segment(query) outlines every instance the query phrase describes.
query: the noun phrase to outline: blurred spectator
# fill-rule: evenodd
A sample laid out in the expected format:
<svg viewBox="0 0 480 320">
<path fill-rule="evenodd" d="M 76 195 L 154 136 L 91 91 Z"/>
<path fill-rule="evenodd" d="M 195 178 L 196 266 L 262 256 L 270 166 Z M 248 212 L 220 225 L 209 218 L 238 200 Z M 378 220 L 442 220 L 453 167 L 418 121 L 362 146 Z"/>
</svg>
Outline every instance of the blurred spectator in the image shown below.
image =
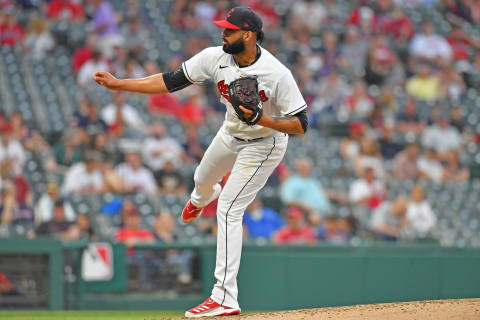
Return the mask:
<svg viewBox="0 0 480 320">
<path fill-rule="evenodd" d="M 197 132 L 194 126 L 188 126 L 184 129 L 186 129 L 186 141 L 183 145 L 186 155 L 196 163 L 199 163 L 202 158 L 204 153 L 206 149 L 205 146 L 200 143 Z"/>
<path fill-rule="evenodd" d="M 395 39 L 397 46 L 405 46 L 413 35 L 414 33 L 414 28 L 412 23 L 408 17 L 401 8 L 395 6 L 392 0 L 378 0 L 377 3 L 377 9 L 379 13 L 378 24 L 378 30 L 383 33 L 387 34 L 391 36 Z"/>
<path fill-rule="evenodd" d="M 313 243 L 317 240 L 311 228 L 309 225 L 305 224 L 303 214 L 301 210 L 294 207 L 289 207 L 287 215 L 287 225 L 277 230 L 273 237 L 273 241 L 278 244 L 306 244 Z"/>
<path fill-rule="evenodd" d="M 190 250 L 172 250 L 167 250 L 165 262 L 170 265 L 178 267 L 175 269 L 180 269 L 176 279 L 183 284 L 187 284 L 191 282 L 192 278 L 192 266 L 193 252 Z M 177 239 L 175 232 L 176 225 L 174 217 L 169 212 L 163 212 L 158 214 L 154 221 L 153 228 L 154 234 L 156 241 L 163 243 L 171 243 Z"/>
<path fill-rule="evenodd" d="M 393 76 L 403 78 L 402 70 L 397 70 L 401 65 L 397 63 L 397 58 L 385 38 L 380 35 L 375 35 L 370 42 L 370 46 L 365 73 L 365 82 L 369 85 L 375 85 L 379 86 L 385 84 L 391 84 L 403 80 L 393 80 L 388 78 L 393 77 Z M 400 76 L 396 74 L 400 72 Z"/>
<path fill-rule="evenodd" d="M 106 192 L 121 193 L 126 192 L 130 192 L 129 186 L 125 184 L 121 176 L 116 172 L 110 159 L 107 159 L 107 161 L 101 162 L 99 170 L 101 171 L 104 183 L 104 191 Z"/>
<path fill-rule="evenodd" d="M 416 237 L 423 238 L 430 236 L 436 225 L 436 217 L 428 202 L 424 197 L 424 191 L 421 185 L 415 185 L 411 191 L 411 196 L 408 203 L 407 212 L 406 217 L 409 223 L 411 229 L 416 233 Z"/>
<path fill-rule="evenodd" d="M 316 231 L 317 236 L 318 240 L 322 241 L 326 241 L 332 243 L 345 243 L 349 241 L 352 236 L 352 226 L 350 220 L 346 218 L 339 218 L 332 216 L 327 216 L 322 222 L 322 223 Z"/>
<path fill-rule="evenodd" d="M 450 61 L 452 58 L 452 49 L 447 41 L 443 36 L 436 34 L 434 28 L 433 24 L 429 21 L 425 21 L 422 25 L 422 33 L 416 33 L 412 40 L 410 44 L 410 51 L 411 55 L 417 58 L 431 62 L 440 62 Z"/>
<path fill-rule="evenodd" d="M 375 140 L 369 137 L 364 137 L 360 142 L 360 148 L 358 156 L 354 160 L 354 164 L 356 175 L 360 177 L 366 168 L 373 168 L 376 177 L 381 180 L 385 180 L 385 172 L 382 155 L 381 156 L 379 145 Z"/>
<path fill-rule="evenodd" d="M 156 216 L 153 226 L 153 233 L 156 241 L 164 243 L 170 243 L 174 242 L 177 238 L 175 232 L 175 220 L 171 214 L 167 212 L 162 212 Z"/>
<path fill-rule="evenodd" d="M 71 231 L 72 238 L 76 240 L 85 240 L 94 241 L 98 240 L 98 238 L 94 232 L 94 231 L 91 225 L 89 216 L 86 214 L 81 214 L 77 217 L 76 224 L 72 226 Z"/>
<path fill-rule="evenodd" d="M 1 140 L 0 143 L 0 162 L 5 160 L 9 160 L 13 162 L 15 166 L 21 169 L 23 168 L 26 158 L 25 152 L 23 147 L 21 143 L 13 138 L 12 134 L 13 134 L 12 126 L 9 124 L 4 127 L 0 129 Z"/>
<path fill-rule="evenodd" d="M 464 134 L 467 128 L 466 125 L 464 116 L 462 111 L 459 107 L 455 106 L 450 109 L 450 123 L 452 127 L 455 127 L 460 134 Z"/>
<path fill-rule="evenodd" d="M 27 28 L 28 33 L 25 41 L 25 45 L 34 60 L 40 60 L 44 59 L 49 52 L 53 49 L 55 45 L 55 41 L 53 37 L 50 33 L 48 29 L 48 23 L 45 19 L 37 18 L 29 21 Z"/>
<path fill-rule="evenodd" d="M 439 76 L 440 84 L 440 89 L 441 95 L 451 101 L 456 102 L 460 100 L 461 96 L 465 93 L 466 87 L 462 77 L 452 66 L 445 66 L 442 70 Z"/>
<path fill-rule="evenodd" d="M 310 160 L 306 158 L 297 158 L 295 165 L 295 173 L 289 177 L 282 183 L 280 193 L 283 203 L 292 206 L 300 208 L 310 214 L 319 215 L 317 214 L 324 215 L 329 212 L 330 208 L 329 198 L 318 179 L 315 178 L 312 174 L 312 164 Z"/>
<path fill-rule="evenodd" d="M 282 217 L 274 210 L 270 208 L 264 206 L 260 199 L 256 198 L 247 208 L 243 217 L 243 223 L 245 231 L 248 237 L 252 239 L 262 238 L 266 239 L 270 239 L 273 234 L 280 228 L 284 226 L 285 222 L 284 222 Z"/>
<path fill-rule="evenodd" d="M 453 28 L 448 37 L 447 40 L 451 47 L 453 51 L 453 56 L 454 60 L 461 60 L 468 61 L 470 57 L 470 52 L 476 49 L 478 50 L 480 46 L 479 40 L 472 38 L 465 33 L 461 28 Z"/>
<path fill-rule="evenodd" d="M 74 21 L 83 20 L 84 16 L 83 9 L 77 1 L 63 0 L 51 0 L 48 5 L 47 12 L 49 18 L 57 20 Z"/>
<path fill-rule="evenodd" d="M 394 168 L 393 172 L 396 179 L 404 180 L 407 179 L 411 179 L 416 180 L 419 176 L 418 160 L 419 152 L 419 148 L 417 144 L 413 142 L 408 144 L 404 150 L 400 152 L 395 156 L 394 163 Z"/>
<path fill-rule="evenodd" d="M 330 31 L 326 31 L 323 35 L 323 47 L 321 52 L 322 66 L 320 72 L 320 76 L 325 76 L 332 72 L 332 71 L 336 71 L 340 58 L 340 54 L 337 43 L 338 43 L 338 39 L 336 33 Z"/>
<path fill-rule="evenodd" d="M 470 1 L 442 0 L 439 7 L 439 11 L 443 11 L 442 13 L 449 22 L 455 25 L 460 25 L 465 22 L 473 22 L 469 6 Z"/>
<path fill-rule="evenodd" d="M 406 103 L 403 112 L 397 116 L 399 122 L 397 128 L 400 133 L 407 134 L 407 133 L 420 134 L 425 128 L 425 124 L 421 122 L 419 117 L 414 99 L 409 98 Z"/>
<path fill-rule="evenodd" d="M 134 250 L 133 247 L 138 244 L 145 244 L 154 243 L 155 238 L 152 232 L 146 229 L 141 228 L 141 217 L 134 206 L 132 210 L 128 211 L 125 215 L 122 215 L 124 226 L 118 229 L 114 237 L 115 241 L 124 243 L 127 247 L 128 256 L 127 260 L 129 265 L 135 265 L 138 269 L 138 277 L 140 281 L 140 285 L 142 289 L 147 289 L 151 287 L 151 279 L 153 271 L 153 268 L 157 261 L 150 256 L 148 251 L 140 250 Z"/>
<path fill-rule="evenodd" d="M 369 48 L 368 42 L 363 39 L 359 37 L 358 28 L 354 26 L 348 26 L 345 33 L 345 41 L 340 45 L 341 59 L 339 62 L 342 67 L 350 76 L 352 78 L 356 80 L 360 78 L 364 71 L 367 56 Z"/>
<path fill-rule="evenodd" d="M 373 109 L 375 104 L 375 100 L 371 96 L 367 94 L 365 85 L 362 81 L 358 81 L 354 86 L 353 93 L 346 98 L 344 107 L 347 109 L 345 113 L 350 115 L 350 118 L 355 119 L 364 119 L 368 117 L 371 113 Z"/>
<path fill-rule="evenodd" d="M 123 223 L 122 227 L 118 229 L 114 237 L 116 242 L 121 242 L 125 243 L 128 248 L 130 253 L 134 252 L 132 249 L 135 244 L 154 243 L 155 238 L 152 232 L 148 230 L 141 227 L 141 217 L 135 206 L 130 202 L 131 207 L 126 205 L 125 209 L 124 214 L 122 214 Z M 129 208 L 127 211 L 127 207 Z"/>
<path fill-rule="evenodd" d="M 203 125 L 205 121 L 204 116 L 204 100 L 202 95 L 195 93 L 190 96 L 187 99 L 180 110 L 178 116 L 180 121 L 186 125 L 193 125 L 198 126 Z"/>
<path fill-rule="evenodd" d="M 439 158 L 443 158 L 445 153 L 449 151 L 457 151 L 461 148 L 462 144 L 462 138 L 460 134 L 456 128 L 450 125 L 447 114 L 442 113 L 436 116 L 434 124 L 426 128 L 423 133 L 421 138 L 423 147 L 436 150 L 439 154 Z"/>
<path fill-rule="evenodd" d="M 22 169 L 17 166 L 10 160 L 6 160 L 0 163 L 0 173 L 2 181 L 9 181 L 14 184 L 16 192 L 15 196 L 17 201 L 20 203 L 24 203 L 30 205 L 32 201 L 33 197 L 31 191 L 30 186 L 26 178 L 22 173 Z"/>
<path fill-rule="evenodd" d="M 150 34 L 143 24 L 143 20 L 136 17 L 132 17 L 127 20 L 126 24 L 122 30 L 122 35 L 123 39 L 128 39 L 128 41 L 125 41 L 124 46 L 127 50 L 138 54 L 142 53 L 145 49 L 145 47 L 150 38 Z"/>
<path fill-rule="evenodd" d="M 360 144 L 364 137 L 367 128 L 365 124 L 358 122 L 352 122 L 349 126 L 349 137 L 342 139 L 340 153 L 343 158 L 349 160 L 353 163 L 358 156 L 360 152 Z"/>
<path fill-rule="evenodd" d="M 171 158 L 166 160 L 164 164 L 163 168 L 155 172 L 154 175 L 158 187 L 158 191 L 162 194 L 169 194 L 184 195 L 186 191 L 185 180 L 181 172 L 176 168 L 175 163 L 175 159 Z"/>
<path fill-rule="evenodd" d="M 145 72 L 143 68 L 138 61 L 137 58 L 132 55 L 129 55 L 124 65 L 121 65 L 121 68 L 117 68 L 115 71 L 116 76 L 123 78 L 142 78 L 146 76 Z"/>
<path fill-rule="evenodd" d="M 63 194 L 69 194 L 73 193 L 82 194 L 93 194 L 102 192 L 104 187 L 104 183 L 102 175 L 99 169 L 99 165 L 102 160 L 101 154 L 95 151 L 89 151 L 85 153 L 84 162 L 80 162 L 73 165 L 67 170 L 63 187 Z"/>
<path fill-rule="evenodd" d="M 150 194 L 156 194 L 157 188 L 154 177 L 151 171 L 142 166 L 141 158 L 137 153 L 133 152 L 128 152 L 125 156 L 125 162 L 117 166 L 115 170 L 122 180 L 122 182 L 127 192 L 140 192 Z"/>
<path fill-rule="evenodd" d="M 142 144 L 141 152 L 145 164 L 154 171 L 157 171 L 164 167 L 166 161 L 169 159 L 173 161 L 178 165 L 182 164 L 183 149 L 177 140 L 169 136 L 166 131 L 164 124 L 160 122 L 155 122 L 151 128 L 151 136 L 147 137 Z"/>
<path fill-rule="evenodd" d="M 402 232 L 408 226 L 408 221 L 406 220 L 407 206 L 407 200 L 403 198 L 397 198 L 394 202 L 386 201 L 373 211 L 370 223 L 372 229 L 381 239 L 389 241 L 394 241 L 398 239 Z"/>
<path fill-rule="evenodd" d="M 98 113 L 96 104 L 92 100 L 88 99 L 84 99 L 79 102 L 80 109 L 74 113 L 74 126 L 79 127 L 84 129 L 89 136 L 90 136 L 106 132 L 108 128 L 107 124 L 100 118 Z"/>
<path fill-rule="evenodd" d="M 10 46 L 14 46 L 22 42 L 24 38 L 25 34 L 25 30 L 20 24 L 16 22 L 15 11 L 15 6 L 11 5 L 4 8 L 2 13 L 3 17 L 0 21 L 0 45 Z"/>
<path fill-rule="evenodd" d="M 96 83 L 95 82 L 92 77 L 93 73 L 99 70 L 106 71 L 110 70 L 108 62 L 104 57 L 100 51 L 95 50 L 92 54 L 91 59 L 82 64 L 79 70 L 77 78 L 77 82 L 80 87 L 84 88 L 88 88 Z"/>
<path fill-rule="evenodd" d="M 215 6 L 215 2 L 212 0 L 207 0 L 203 1 L 198 1 L 195 6 L 194 10 L 194 14 L 201 24 L 202 28 L 207 29 L 211 29 L 212 27 L 212 21 L 214 21 L 214 18 L 217 13 L 217 10 Z"/>
<path fill-rule="evenodd" d="M 27 150 L 37 152 L 50 152 L 51 147 L 39 133 L 39 132 L 30 126 L 26 125 L 21 115 L 17 112 L 12 112 L 10 115 L 10 123 L 12 131 L 12 139 L 20 142 L 23 147 Z"/>
<path fill-rule="evenodd" d="M 354 180 L 350 186 L 349 194 L 349 198 L 353 205 L 363 205 L 368 207 L 372 209 L 377 207 L 385 200 L 386 194 L 386 190 L 384 184 L 380 180 L 376 179 L 375 172 L 374 168 L 370 166 L 366 166 L 363 170 L 361 177 L 356 180 Z"/>
<path fill-rule="evenodd" d="M 436 75 L 432 73 L 430 66 L 426 64 L 423 64 L 418 67 L 418 73 L 414 76 L 407 80 L 406 85 L 406 90 L 409 95 L 416 99 L 430 101 L 436 100 L 440 97 L 441 93 L 440 80 Z"/>
<path fill-rule="evenodd" d="M 114 8 L 112 6 L 107 0 L 91 0 L 94 7 L 94 10 L 92 18 L 94 28 L 96 33 L 99 37 L 99 41 L 98 44 L 100 49 L 105 56 L 109 58 L 113 58 L 113 47 L 117 44 L 124 42 L 118 32 L 118 30 Z M 94 71 L 101 70 L 102 69 L 98 69 Z"/>
<path fill-rule="evenodd" d="M 312 125 L 316 125 L 319 121 L 319 119 L 323 113 L 336 113 L 340 111 L 339 108 L 345 99 L 347 90 L 347 83 L 339 76 L 338 71 L 332 70 L 325 80 L 321 82 L 316 90 L 317 94 L 312 103 L 311 109 L 312 119 L 311 117 Z M 346 119 L 349 115 L 341 115 Z"/>
<path fill-rule="evenodd" d="M 109 126 L 111 131 L 115 131 L 118 130 L 122 132 L 126 129 L 132 130 L 138 132 L 145 132 L 146 126 L 144 122 L 141 118 L 139 114 L 131 105 L 127 103 L 127 98 L 125 93 L 120 91 L 114 91 L 113 94 L 113 102 L 105 107 L 101 110 L 101 119 Z"/>
<path fill-rule="evenodd" d="M 402 150 L 404 146 L 396 142 L 394 138 L 395 131 L 395 127 L 393 123 L 389 122 L 385 122 L 384 126 L 381 129 L 381 135 L 378 141 L 381 156 L 386 160 L 391 160 Z"/>
<path fill-rule="evenodd" d="M 83 154 L 83 148 L 84 144 L 88 138 L 85 131 L 81 129 L 72 129 L 65 132 L 65 136 L 63 137 L 62 141 L 57 144 L 54 149 L 54 156 L 57 164 L 61 166 L 69 166 L 77 162 L 81 161 Z"/>
<path fill-rule="evenodd" d="M 460 182 L 467 181 L 470 175 L 468 168 L 460 165 L 458 152 L 453 151 L 449 151 L 445 157 L 445 171 L 446 179 L 450 181 L 456 181 Z"/>
<path fill-rule="evenodd" d="M 65 215 L 64 205 L 62 200 L 60 200 L 55 203 L 53 210 L 53 219 L 48 221 L 43 222 L 37 227 L 35 232 L 37 236 L 51 236 L 59 239 L 60 240 L 71 240 L 71 230 L 73 223 L 66 220 Z"/>
<path fill-rule="evenodd" d="M 318 33 L 324 24 L 327 18 L 327 13 L 325 8 L 321 2 L 310 0 L 305 1 L 299 1 L 293 2 L 291 10 L 292 11 L 290 24 L 299 24 L 303 28 L 305 28 L 308 33 Z M 310 19 L 304 19 L 307 15 Z"/>
<path fill-rule="evenodd" d="M 417 166 L 420 173 L 420 177 L 424 179 L 430 180 L 436 183 L 440 183 L 446 179 L 446 172 L 442 166 L 442 165 L 438 159 L 438 153 L 433 149 L 427 149 L 424 154 L 425 155 L 420 156 L 417 162 Z"/>
<path fill-rule="evenodd" d="M 280 18 L 276 11 L 275 6 L 273 0 L 255 0 L 251 1 L 249 6 L 262 17 L 263 23 L 264 24 L 263 29 L 266 30 L 273 30 L 278 27 L 280 22 Z"/>
<path fill-rule="evenodd" d="M 366 37 L 371 35 L 377 28 L 378 24 L 378 17 L 374 11 L 364 3 L 359 7 L 355 8 L 351 13 L 347 21 L 349 25 L 357 26 L 359 29 L 362 35 Z"/>
<path fill-rule="evenodd" d="M 94 53 L 97 47 L 98 39 L 96 35 L 91 34 L 87 36 L 86 42 L 84 46 L 76 50 L 72 58 L 72 68 L 75 73 L 78 73 L 83 65 L 92 58 Z M 108 70 L 108 67 L 104 70 Z"/>
<path fill-rule="evenodd" d="M 0 218 L 1 224 L 5 225 L 9 225 L 14 227 L 17 225 L 28 224 L 33 225 L 34 220 L 34 216 L 33 211 L 25 202 L 19 202 L 17 199 L 17 192 L 15 184 L 7 180 L 4 184 L 2 194 L 2 203 L 0 206 Z"/>
<path fill-rule="evenodd" d="M 54 204 L 61 200 L 57 183 L 51 182 L 47 184 L 45 192 L 39 199 L 36 204 L 35 209 L 35 221 L 37 225 L 42 224 L 40 223 L 51 221 L 53 218 Z M 62 204 L 64 208 L 65 220 L 72 222 L 75 220 L 76 216 L 75 212 L 69 201 L 62 199 Z"/>
</svg>

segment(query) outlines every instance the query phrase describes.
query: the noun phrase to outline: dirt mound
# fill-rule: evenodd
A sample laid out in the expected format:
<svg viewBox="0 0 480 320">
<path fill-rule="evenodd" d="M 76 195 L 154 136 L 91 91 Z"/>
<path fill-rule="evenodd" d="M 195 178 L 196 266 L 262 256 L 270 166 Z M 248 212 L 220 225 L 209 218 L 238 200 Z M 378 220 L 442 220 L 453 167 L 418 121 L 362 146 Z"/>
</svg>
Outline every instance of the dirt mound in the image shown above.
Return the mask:
<svg viewBox="0 0 480 320">
<path fill-rule="evenodd" d="M 457 299 L 455 300 L 444 300 L 424 301 L 382 304 L 362 305 L 298 310 L 262 313 L 244 314 L 239 316 L 225 317 L 221 317 L 230 320 L 252 320 L 256 319 L 279 320 L 315 320 L 319 319 L 338 320 L 352 320 L 367 319 L 398 320 L 411 319 L 434 320 L 441 320 L 445 319 L 452 320 L 480 320 L 480 299 Z"/>
</svg>

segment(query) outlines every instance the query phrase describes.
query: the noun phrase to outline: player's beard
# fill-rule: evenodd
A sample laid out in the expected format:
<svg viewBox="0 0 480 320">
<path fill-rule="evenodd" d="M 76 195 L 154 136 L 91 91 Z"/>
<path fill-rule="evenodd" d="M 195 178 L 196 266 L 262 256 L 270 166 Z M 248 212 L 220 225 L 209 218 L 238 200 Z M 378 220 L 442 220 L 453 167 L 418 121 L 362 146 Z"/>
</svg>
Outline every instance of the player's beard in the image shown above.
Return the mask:
<svg viewBox="0 0 480 320">
<path fill-rule="evenodd" d="M 234 55 L 237 54 L 242 53 L 245 49 L 245 45 L 241 38 L 230 44 L 227 43 L 223 45 L 223 51 L 226 53 Z"/>
</svg>

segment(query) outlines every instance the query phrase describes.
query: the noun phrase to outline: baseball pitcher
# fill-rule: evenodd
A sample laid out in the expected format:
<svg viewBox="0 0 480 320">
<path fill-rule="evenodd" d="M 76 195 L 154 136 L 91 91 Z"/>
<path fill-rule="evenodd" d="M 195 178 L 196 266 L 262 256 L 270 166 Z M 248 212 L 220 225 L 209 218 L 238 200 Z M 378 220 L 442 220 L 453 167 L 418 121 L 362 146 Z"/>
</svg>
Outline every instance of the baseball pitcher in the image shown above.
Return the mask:
<svg viewBox="0 0 480 320">
<path fill-rule="evenodd" d="M 253 200 L 282 159 L 287 148 L 288 134 L 304 134 L 307 129 L 306 103 L 290 71 L 270 53 L 259 45 L 264 37 L 262 19 L 251 8 L 237 7 L 229 11 L 225 20 L 213 22 L 222 29 L 223 46 L 206 48 L 182 64 L 178 70 L 139 79 L 118 79 L 107 72 L 97 72 L 92 76 L 96 82 L 112 90 L 122 90 L 147 94 L 169 93 L 182 89 L 190 85 L 212 79 L 216 85 L 227 110 L 224 123 L 208 148 L 194 175 L 195 187 L 182 213 L 184 223 L 192 222 L 200 216 L 204 207 L 218 198 L 217 216 L 218 230 L 215 277 L 216 281 L 211 296 L 198 306 L 187 311 L 185 317 L 201 317 L 239 314 L 241 310 L 238 301 L 237 276 L 239 268 L 242 248 L 242 219 L 245 209 Z M 222 191 L 219 182 L 230 170 L 231 174 Z"/>
</svg>

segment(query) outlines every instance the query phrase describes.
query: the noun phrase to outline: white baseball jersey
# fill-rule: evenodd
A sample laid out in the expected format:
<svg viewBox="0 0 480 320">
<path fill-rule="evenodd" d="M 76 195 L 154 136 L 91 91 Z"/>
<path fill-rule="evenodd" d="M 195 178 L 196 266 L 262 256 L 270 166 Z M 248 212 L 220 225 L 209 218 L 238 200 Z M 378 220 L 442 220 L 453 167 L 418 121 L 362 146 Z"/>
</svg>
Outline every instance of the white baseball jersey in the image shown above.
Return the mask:
<svg viewBox="0 0 480 320">
<path fill-rule="evenodd" d="M 305 109 L 306 104 L 290 71 L 266 50 L 260 47 L 259 55 L 254 63 L 249 66 L 241 67 L 237 65 L 232 55 L 225 53 L 221 47 L 210 47 L 201 52 L 182 64 L 183 71 L 188 80 L 194 83 L 200 83 L 208 79 L 215 81 L 223 102 L 227 107 L 226 120 L 206 151 L 194 175 L 195 187 L 191 195 L 191 203 L 198 208 L 204 207 L 218 197 L 217 214 L 217 252 L 215 274 L 216 282 L 212 291 L 211 299 L 222 305 L 237 309 L 239 305 L 238 300 L 237 275 L 239 270 L 243 236 L 242 219 L 245 209 L 254 199 L 284 156 L 288 142 L 288 136 L 278 131 L 258 125 L 248 126 L 239 119 L 229 101 L 228 86 L 232 81 L 244 76 L 258 76 L 259 93 L 265 115 L 276 116 L 293 115 Z M 223 189 L 218 182 L 227 172 L 231 173 Z M 258 139 L 253 141 L 240 141 L 236 138 L 245 140 Z"/>
<path fill-rule="evenodd" d="M 228 86 L 232 81 L 245 76 L 258 76 L 259 88 L 259 94 L 262 101 L 264 114 L 272 116 L 282 116 L 295 114 L 308 107 L 289 69 L 287 68 L 270 53 L 259 46 L 260 57 L 251 65 L 241 68 L 234 59 L 233 55 L 225 53 L 222 46 L 206 48 L 181 65 L 188 80 L 193 83 L 200 83 L 211 78 L 215 83 L 221 96 L 220 101 L 227 106 L 226 118 L 224 124 L 224 128 L 228 134 L 241 139 L 250 139 L 267 137 L 282 134 L 277 131 L 258 125 L 250 126 L 242 122 L 237 116 L 229 101 Z"/>
</svg>

